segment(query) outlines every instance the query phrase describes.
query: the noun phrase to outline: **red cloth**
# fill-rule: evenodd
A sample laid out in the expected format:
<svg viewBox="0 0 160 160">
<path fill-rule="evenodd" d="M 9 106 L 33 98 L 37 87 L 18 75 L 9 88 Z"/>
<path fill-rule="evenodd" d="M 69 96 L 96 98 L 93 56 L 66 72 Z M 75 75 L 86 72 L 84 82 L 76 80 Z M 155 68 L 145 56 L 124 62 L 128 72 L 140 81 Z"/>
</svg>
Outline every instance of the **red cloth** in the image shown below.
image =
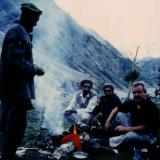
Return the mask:
<svg viewBox="0 0 160 160">
<path fill-rule="evenodd" d="M 70 134 L 62 138 L 61 142 L 62 144 L 65 143 L 72 141 L 75 145 L 77 150 L 80 150 L 81 152 L 82 148 L 81 143 L 78 135 L 73 133 L 74 134 Z"/>
</svg>

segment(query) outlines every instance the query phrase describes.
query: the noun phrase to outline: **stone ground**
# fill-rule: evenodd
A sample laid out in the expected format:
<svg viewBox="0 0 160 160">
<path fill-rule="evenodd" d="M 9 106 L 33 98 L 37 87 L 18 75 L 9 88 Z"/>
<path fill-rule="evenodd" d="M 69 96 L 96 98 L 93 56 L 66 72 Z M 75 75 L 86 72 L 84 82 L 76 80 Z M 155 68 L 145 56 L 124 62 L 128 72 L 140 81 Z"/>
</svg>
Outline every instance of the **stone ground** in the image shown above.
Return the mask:
<svg viewBox="0 0 160 160">
<path fill-rule="evenodd" d="M 44 151 L 37 148 L 28 148 L 22 147 L 17 151 L 17 155 L 21 158 L 17 158 L 17 160 L 52 160 L 49 157 L 50 154 L 51 156 L 50 152 Z M 101 155 L 95 156 L 90 159 L 95 160 L 107 160 L 105 159 L 110 160 L 127 160 L 128 158 L 126 159 L 124 155 L 119 155 L 111 154 L 106 152 Z M 0 133 L 0 146 L 1 148 L 2 140 L 2 136 Z M 69 158 L 63 158 L 63 160 L 72 160 Z"/>
</svg>

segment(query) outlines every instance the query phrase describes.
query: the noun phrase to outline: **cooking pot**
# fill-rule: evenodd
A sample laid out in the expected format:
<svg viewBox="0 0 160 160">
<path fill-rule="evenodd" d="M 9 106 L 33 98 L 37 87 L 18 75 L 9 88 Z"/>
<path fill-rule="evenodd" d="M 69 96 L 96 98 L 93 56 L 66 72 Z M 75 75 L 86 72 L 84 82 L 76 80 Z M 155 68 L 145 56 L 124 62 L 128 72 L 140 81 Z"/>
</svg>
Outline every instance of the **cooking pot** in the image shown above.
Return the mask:
<svg viewBox="0 0 160 160">
<path fill-rule="evenodd" d="M 90 160 L 89 155 L 87 152 L 79 151 L 75 151 L 77 152 L 73 152 L 72 155 L 72 160 Z"/>
</svg>

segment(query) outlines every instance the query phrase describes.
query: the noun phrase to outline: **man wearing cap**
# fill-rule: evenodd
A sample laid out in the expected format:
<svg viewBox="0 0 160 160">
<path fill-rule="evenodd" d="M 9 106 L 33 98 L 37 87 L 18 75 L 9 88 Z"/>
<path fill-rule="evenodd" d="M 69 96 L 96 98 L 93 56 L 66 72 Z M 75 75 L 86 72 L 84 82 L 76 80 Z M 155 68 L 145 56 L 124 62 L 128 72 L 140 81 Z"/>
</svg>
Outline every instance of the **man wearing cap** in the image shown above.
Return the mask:
<svg viewBox="0 0 160 160">
<path fill-rule="evenodd" d="M 106 120 L 113 109 L 121 104 L 120 98 L 114 93 L 114 89 L 113 85 L 109 83 L 105 83 L 103 87 L 104 96 L 100 97 L 100 100 L 98 104 L 94 109 L 91 114 L 92 116 L 91 120 L 89 121 L 92 122 L 92 121 L 95 122 L 98 120 L 100 121 L 102 126 L 104 126 L 106 121 Z"/>
<path fill-rule="evenodd" d="M 82 80 L 80 85 L 81 89 L 75 93 L 71 101 L 69 106 L 64 110 L 64 114 L 66 118 L 70 121 L 74 123 L 80 123 L 78 122 L 86 123 L 90 115 L 90 114 L 93 110 L 97 104 L 97 94 L 92 90 L 93 82 L 91 80 L 85 79 L 86 80 Z"/>
<path fill-rule="evenodd" d="M 32 35 L 33 27 L 36 26 L 37 22 L 39 18 L 42 13 L 36 6 L 30 3 L 23 3 L 21 7 L 21 13 L 20 20 L 15 23 L 7 32 L 4 39 L 2 48 L 1 57 L 1 63 L 2 67 L 1 72 L 0 97 L 2 104 L 3 110 L 0 127 L 4 135 L 2 149 L 1 153 L 2 155 L 2 160 L 12 160 L 16 159 L 15 156 L 16 150 L 23 138 L 25 132 L 26 124 L 26 116 L 27 110 L 32 109 L 32 99 L 35 99 L 34 82 L 34 76 L 36 75 L 40 76 L 44 74 L 44 70 L 37 65 L 33 64 L 32 49 Z"/>
</svg>

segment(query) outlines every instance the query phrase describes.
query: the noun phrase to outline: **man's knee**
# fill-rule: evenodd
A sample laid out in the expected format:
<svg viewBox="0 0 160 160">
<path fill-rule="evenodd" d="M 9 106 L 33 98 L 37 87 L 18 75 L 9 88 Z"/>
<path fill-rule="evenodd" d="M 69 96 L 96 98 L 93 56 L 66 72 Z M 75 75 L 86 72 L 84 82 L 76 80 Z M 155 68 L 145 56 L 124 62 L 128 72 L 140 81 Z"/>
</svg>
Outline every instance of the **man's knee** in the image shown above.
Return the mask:
<svg viewBox="0 0 160 160">
<path fill-rule="evenodd" d="M 134 140 L 141 139 L 141 136 L 134 132 L 129 132 L 127 133 L 126 133 L 125 137 L 129 140 L 133 140 L 136 139 Z"/>
<path fill-rule="evenodd" d="M 121 125 L 126 126 L 130 126 L 131 125 L 130 114 L 121 112 L 118 112 L 117 116 L 116 117 L 117 124 L 118 123 Z"/>
</svg>

